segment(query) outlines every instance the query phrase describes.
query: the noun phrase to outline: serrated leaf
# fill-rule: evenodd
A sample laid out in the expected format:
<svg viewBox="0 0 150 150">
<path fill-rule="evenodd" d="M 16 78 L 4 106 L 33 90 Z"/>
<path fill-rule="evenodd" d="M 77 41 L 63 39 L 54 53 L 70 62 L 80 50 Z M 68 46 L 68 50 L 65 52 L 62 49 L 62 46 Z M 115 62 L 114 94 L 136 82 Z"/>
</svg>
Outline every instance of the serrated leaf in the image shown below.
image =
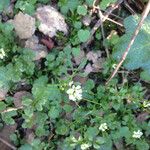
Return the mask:
<svg viewBox="0 0 150 150">
<path fill-rule="evenodd" d="M 131 47 L 131 48 L 124 63 L 125 68 L 129 70 L 132 70 L 142 68 L 145 72 L 143 77 L 150 75 L 150 42 L 149 44 L 150 36 L 150 14 L 145 20 L 145 21 L 140 31 L 135 40 L 135 41 Z M 117 60 L 120 60 L 121 57 L 128 45 L 131 39 L 131 35 L 132 35 L 138 23 L 139 19 L 139 17 L 137 16 L 129 16 L 124 20 L 124 24 L 126 29 L 126 33 L 121 37 L 119 41 L 116 45 L 115 47 L 116 51 L 113 53 L 113 57 Z M 148 73 L 148 75 L 145 75 L 145 73 Z"/>
</svg>

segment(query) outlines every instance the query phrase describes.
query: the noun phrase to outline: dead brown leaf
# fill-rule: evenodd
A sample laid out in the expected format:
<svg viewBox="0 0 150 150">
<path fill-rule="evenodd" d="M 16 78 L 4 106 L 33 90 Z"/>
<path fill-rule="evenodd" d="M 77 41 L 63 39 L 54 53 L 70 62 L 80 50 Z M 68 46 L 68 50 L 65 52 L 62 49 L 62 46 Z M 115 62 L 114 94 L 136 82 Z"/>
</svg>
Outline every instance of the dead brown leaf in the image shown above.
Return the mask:
<svg viewBox="0 0 150 150">
<path fill-rule="evenodd" d="M 14 104 L 16 107 L 17 108 L 23 107 L 22 106 L 22 98 L 26 96 L 31 97 L 31 94 L 29 92 L 25 91 L 21 91 L 14 94 Z"/>
</svg>

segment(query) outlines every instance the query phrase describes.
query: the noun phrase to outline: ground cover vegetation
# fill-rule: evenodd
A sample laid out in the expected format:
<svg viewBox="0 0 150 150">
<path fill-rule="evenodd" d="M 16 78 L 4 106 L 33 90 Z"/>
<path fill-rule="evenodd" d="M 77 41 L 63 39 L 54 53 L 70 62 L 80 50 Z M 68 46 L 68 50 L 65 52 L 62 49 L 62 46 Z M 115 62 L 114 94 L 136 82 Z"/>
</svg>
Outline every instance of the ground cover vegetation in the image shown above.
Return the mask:
<svg viewBox="0 0 150 150">
<path fill-rule="evenodd" d="M 149 49 L 150 31 L 150 14 L 146 15 L 138 34 L 134 36 L 135 40 L 131 46 L 127 56 L 119 69 L 113 78 L 109 78 L 116 68 L 134 33 L 145 9 L 148 8 L 149 0 L 48 0 L 0 0 L 0 147 L 5 150 L 13 149 L 26 150 L 148 150 L 150 147 L 150 122 L 149 118 L 150 108 L 149 92 L 150 84 L 150 53 Z"/>
</svg>

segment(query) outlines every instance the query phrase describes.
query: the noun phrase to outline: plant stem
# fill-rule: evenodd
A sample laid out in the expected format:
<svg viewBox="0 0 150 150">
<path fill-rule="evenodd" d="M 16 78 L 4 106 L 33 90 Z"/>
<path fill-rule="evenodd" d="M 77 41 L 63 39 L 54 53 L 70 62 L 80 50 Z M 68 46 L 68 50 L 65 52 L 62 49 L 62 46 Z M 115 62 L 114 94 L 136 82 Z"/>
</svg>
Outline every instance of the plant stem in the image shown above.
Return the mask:
<svg viewBox="0 0 150 150">
<path fill-rule="evenodd" d="M 101 106 L 101 104 L 94 101 L 92 101 L 88 99 L 84 99 L 86 98 L 82 99 L 83 100 L 97 105 Z"/>
</svg>

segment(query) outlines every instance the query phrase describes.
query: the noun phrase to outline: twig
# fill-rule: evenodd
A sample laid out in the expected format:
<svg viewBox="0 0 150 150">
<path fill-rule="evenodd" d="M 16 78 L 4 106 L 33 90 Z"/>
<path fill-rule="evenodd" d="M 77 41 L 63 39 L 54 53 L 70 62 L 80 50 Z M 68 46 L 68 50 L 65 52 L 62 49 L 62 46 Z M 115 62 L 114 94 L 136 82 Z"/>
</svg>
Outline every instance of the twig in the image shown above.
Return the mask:
<svg viewBox="0 0 150 150">
<path fill-rule="evenodd" d="M 0 141 L 9 147 L 13 150 L 17 150 L 17 148 L 11 144 L 9 143 L 5 140 L 0 137 Z"/>
<path fill-rule="evenodd" d="M 20 110 L 18 109 L 23 109 L 22 105 L 21 107 L 15 108 L 7 108 L 7 109 L 2 111 L 1 113 L 6 113 L 11 111 Z"/>
<path fill-rule="evenodd" d="M 104 42 L 106 38 L 105 39 L 105 34 L 103 26 L 103 21 L 102 23 L 103 17 L 103 15 L 100 9 L 98 9 L 99 15 L 101 22 L 101 29 L 103 40 Z M 106 54 L 107 56 L 108 59 L 109 57 L 109 51 L 107 45 L 104 45 Z"/>
<path fill-rule="evenodd" d="M 123 24 L 112 19 L 108 17 L 107 20 L 120 26 L 123 27 Z"/>
<path fill-rule="evenodd" d="M 99 19 L 92 29 L 91 32 L 90 37 L 88 41 L 82 45 L 83 48 L 87 47 L 87 46 L 91 41 L 93 36 L 97 29 L 101 26 L 101 22 L 105 22 L 103 21 L 105 21 L 112 12 L 113 11 L 117 8 L 118 8 L 118 6 L 124 1 L 122 0 L 118 0 L 116 3 L 109 8 L 108 8 L 104 14 L 104 16 L 102 20 L 102 21 L 100 20 L 102 19 Z"/>
<path fill-rule="evenodd" d="M 121 17 L 113 13 L 109 13 L 111 14 L 109 15 L 117 18 L 123 21 L 124 19 Z M 107 10 L 102 10 L 102 12 L 107 12 Z"/>
<path fill-rule="evenodd" d="M 109 83 L 116 74 L 126 58 L 128 53 L 136 38 L 136 37 L 138 34 L 141 28 L 144 21 L 148 14 L 150 10 L 150 0 L 149 0 L 147 5 L 144 11 L 138 24 L 134 32 L 128 45 L 123 55 L 122 56 L 121 60 L 120 61 L 115 69 L 106 83 L 106 85 Z"/>
<path fill-rule="evenodd" d="M 135 12 L 130 6 L 126 0 L 124 0 L 124 4 L 127 9 L 129 10 L 132 15 L 133 15 L 137 14 Z"/>
</svg>

